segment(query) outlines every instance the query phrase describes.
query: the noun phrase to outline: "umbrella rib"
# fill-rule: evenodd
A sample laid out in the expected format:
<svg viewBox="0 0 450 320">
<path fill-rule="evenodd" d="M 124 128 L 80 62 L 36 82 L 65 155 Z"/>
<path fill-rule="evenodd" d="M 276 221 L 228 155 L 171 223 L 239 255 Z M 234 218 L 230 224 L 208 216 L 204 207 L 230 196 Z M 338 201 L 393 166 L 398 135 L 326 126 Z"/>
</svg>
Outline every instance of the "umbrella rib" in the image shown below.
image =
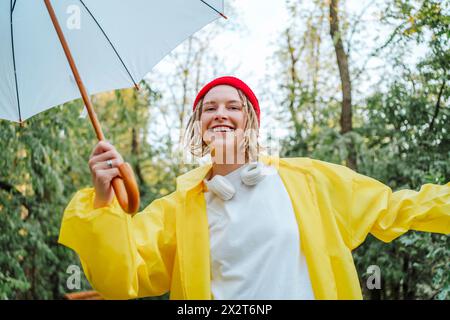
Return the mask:
<svg viewBox="0 0 450 320">
<path fill-rule="evenodd" d="M 199 0 L 213 10 L 224 18 L 227 19 L 228 19 L 225 15 L 212 6 L 206 2 L 202 0 Z"/>
<path fill-rule="evenodd" d="M 124 62 L 109 38 L 106 34 L 104 30 L 101 26 L 97 20 L 88 8 L 83 1 L 84 0 L 79 0 L 89 14 L 97 25 L 107 40 L 118 58 L 128 74 L 132 81 L 136 89 L 139 90 L 139 87 Z"/>
<path fill-rule="evenodd" d="M 18 89 L 18 85 L 16 67 L 15 56 L 14 41 L 13 30 L 13 26 L 12 13 L 14 9 L 15 3 L 13 4 L 12 0 L 10 0 L 10 24 L 11 40 L 11 44 L 12 56 L 14 73 L 17 102 L 18 109 L 19 115 L 19 119 L 20 123 L 22 123 L 21 112 L 19 96 Z"/>
</svg>

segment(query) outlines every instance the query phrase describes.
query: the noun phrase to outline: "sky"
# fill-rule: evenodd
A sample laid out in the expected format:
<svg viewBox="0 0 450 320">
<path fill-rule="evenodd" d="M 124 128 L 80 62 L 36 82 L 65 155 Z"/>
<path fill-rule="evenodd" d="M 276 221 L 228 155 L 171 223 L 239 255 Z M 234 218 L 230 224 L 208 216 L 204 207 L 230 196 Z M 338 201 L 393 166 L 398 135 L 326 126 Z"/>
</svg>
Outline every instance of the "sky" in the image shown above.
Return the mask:
<svg viewBox="0 0 450 320">
<path fill-rule="evenodd" d="M 238 23 L 240 27 L 239 30 L 227 30 L 213 39 L 211 46 L 225 62 L 224 69 L 224 74 L 228 73 L 228 70 L 237 70 L 234 74 L 247 82 L 250 87 L 258 87 L 259 80 L 264 77 L 266 65 L 266 61 L 273 53 L 273 47 L 272 43 L 285 25 L 287 14 L 283 0 L 274 1 L 268 0 L 237 0 L 233 1 L 237 12 L 236 16 L 227 14 L 227 1 L 225 0 L 225 13 L 230 23 Z M 170 72 L 170 59 L 166 58 L 161 61 L 153 70 L 157 72 Z M 214 22 L 204 28 L 214 28 L 217 22 Z"/>
<path fill-rule="evenodd" d="M 264 77 L 267 63 L 267 59 L 271 57 L 274 51 L 274 43 L 285 26 L 285 22 L 287 18 L 287 13 L 283 1 L 257 0 L 239 0 L 235 2 L 235 7 L 238 12 L 237 18 L 232 16 L 228 19 L 239 19 L 239 23 L 245 31 L 241 32 L 232 31 L 223 33 L 220 38 L 216 38 L 213 46 L 220 52 L 226 52 L 226 58 L 231 66 L 239 65 L 236 76 L 246 79 L 250 87 L 258 87 L 260 79 Z"/>
</svg>

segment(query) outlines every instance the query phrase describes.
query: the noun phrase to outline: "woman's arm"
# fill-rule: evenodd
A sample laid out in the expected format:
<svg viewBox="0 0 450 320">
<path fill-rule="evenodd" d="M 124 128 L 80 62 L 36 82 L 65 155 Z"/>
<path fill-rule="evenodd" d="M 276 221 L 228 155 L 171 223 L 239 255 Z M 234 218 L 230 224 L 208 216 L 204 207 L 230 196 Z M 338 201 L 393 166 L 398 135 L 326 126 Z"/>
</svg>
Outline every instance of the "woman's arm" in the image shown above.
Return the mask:
<svg viewBox="0 0 450 320">
<path fill-rule="evenodd" d="M 404 190 L 393 192 L 391 188 L 372 178 L 357 173 L 344 166 L 337 165 L 313 159 L 312 164 L 313 176 L 319 186 L 321 201 L 331 203 L 337 220 L 347 244 L 352 250 L 360 245 L 365 239 L 368 233 L 372 233 L 376 237 L 385 242 L 390 242 L 409 230 L 414 230 L 447 234 L 450 233 L 450 182 L 444 185 L 426 184 L 421 187 L 420 191 Z"/>
<path fill-rule="evenodd" d="M 85 273 L 90 283 L 105 299 L 128 299 L 147 296 L 156 296 L 169 292 L 176 244 L 175 235 L 175 194 L 168 195 L 151 203 L 146 209 L 132 217 L 121 209 L 116 199 L 109 205 L 94 209 L 95 192 L 93 188 L 87 188 L 78 192 L 71 201 L 65 211 L 60 231 L 59 242 L 77 252 L 79 256 Z"/>
</svg>

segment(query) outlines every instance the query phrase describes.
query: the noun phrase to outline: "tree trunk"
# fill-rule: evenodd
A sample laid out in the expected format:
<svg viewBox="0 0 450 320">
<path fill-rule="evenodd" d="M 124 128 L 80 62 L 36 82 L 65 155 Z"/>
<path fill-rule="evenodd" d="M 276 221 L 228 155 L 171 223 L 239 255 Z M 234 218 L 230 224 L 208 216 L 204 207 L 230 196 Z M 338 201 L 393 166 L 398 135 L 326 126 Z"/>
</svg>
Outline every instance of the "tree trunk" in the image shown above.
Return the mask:
<svg viewBox="0 0 450 320">
<path fill-rule="evenodd" d="M 145 181 L 142 172 L 140 164 L 140 147 L 138 134 L 135 128 L 133 126 L 132 131 L 132 141 L 131 146 L 132 144 L 131 153 L 134 160 L 133 163 L 133 169 L 135 174 L 136 174 L 139 184 L 145 184 Z"/>
<path fill-rule="evenodd" d="M 295 90 L 298 80 L 296 65 L 299 58 L 295 54 L 295 49 L 292 43 L 291 35 L 289 28 L 286 32 L 286 36 L 289 55 L 290 59 L 289 64 L 290 62 L 290 83 L 288 82 L 289 89 L 290 93 L 289 98 L 289 105 L 288 107 L 294 124 L 295 132 L 295 136 L 301 140 L 301 125 L 298 120 L 297 115 L 297 111 L 295 107 L 295 98 L 296 94 Z"/>
<path fill-rule="evenodd" d="M 341 125 L 341 135 L 352 131 L 352 108 L 351 85 L 348 62 L 348 56 L 344 49 L 339 25 L 338 8 L 338 0 L 330 0 L 330 34 L 332 38 L 337 60 L 341 82 L 342 90 L 342 107 L 340 123 Z M 356 153 L 353 144 L 348 145 L 349 154 L 347 161 L 347 166 L 352 169 L 356 170 L 357 163 L 356 162 Z"/>
</svg>

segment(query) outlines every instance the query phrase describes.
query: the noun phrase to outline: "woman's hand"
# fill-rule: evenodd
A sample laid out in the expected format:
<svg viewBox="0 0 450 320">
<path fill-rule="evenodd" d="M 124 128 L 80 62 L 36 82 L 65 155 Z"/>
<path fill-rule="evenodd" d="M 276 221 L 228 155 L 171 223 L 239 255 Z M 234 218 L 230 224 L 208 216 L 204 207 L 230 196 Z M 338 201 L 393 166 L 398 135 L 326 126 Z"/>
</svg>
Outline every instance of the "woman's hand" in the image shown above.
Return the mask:
<svg viewBox="0 0 450 320">
<path fill-rule="evenodd" d="M 91 154 L 88 162 L 91 172 L 95 189 L 95 193 L 94 208 L 98 208 L 109 205 L 112 201 L 114 196 L 114 191 L 111 183 L 114 178 L 120 175 L 118 168 L 123 162 L 123 158 L 117 151 L 113 145 L 105 141 L 100 141 L 94 148 Z M 111 160 L 112 167 L 109 167 L 108 160 Z"/>
</svg>

